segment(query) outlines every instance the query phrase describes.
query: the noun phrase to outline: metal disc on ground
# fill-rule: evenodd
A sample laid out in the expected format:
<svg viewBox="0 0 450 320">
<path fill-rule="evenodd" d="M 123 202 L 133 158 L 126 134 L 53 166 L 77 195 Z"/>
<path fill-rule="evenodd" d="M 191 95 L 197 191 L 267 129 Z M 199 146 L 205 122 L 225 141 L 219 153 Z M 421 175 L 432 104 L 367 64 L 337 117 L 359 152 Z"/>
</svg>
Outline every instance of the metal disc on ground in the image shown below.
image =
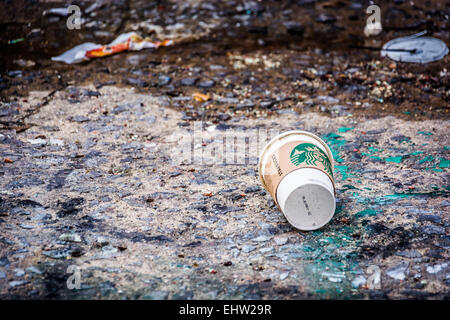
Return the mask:
<svg viewBox="0 0 450 320">
<path fill-rule="evenodd" d="M 426 63 L 442 59 L 448 52 L 448 48 L 444 42 L 438 39 L 430 37 L 421 37 L 411 36 L 409 37 L 404 37 L 395 39 L 388 42 L 384 45 L 381 51 L 381 56 L 386 56 L 391 59 L 397 61 L 419 63 Z"/>
</svg>

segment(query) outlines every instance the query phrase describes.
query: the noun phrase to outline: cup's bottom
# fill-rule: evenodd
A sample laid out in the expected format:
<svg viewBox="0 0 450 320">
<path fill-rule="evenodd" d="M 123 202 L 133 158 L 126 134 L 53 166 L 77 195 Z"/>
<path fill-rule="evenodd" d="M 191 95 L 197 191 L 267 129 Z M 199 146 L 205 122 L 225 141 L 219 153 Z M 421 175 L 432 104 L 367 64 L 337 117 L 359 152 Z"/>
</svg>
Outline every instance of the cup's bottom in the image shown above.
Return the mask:
<svg viewBox="0 0 450 320">
<path fill-rule="evenodd" d="M 336 205 L 335 201 L 334 190 L 331 180 L 325 174 L 318 170 L 312 169 L 299 169 L 291 173 L 282 180 L 277 191 L 279 205 L 282 211 L 289 223 L 298 229 L 303 230 L 315 230 L 321 228 L 330 221 L 334 214 Z M 314 177 L 310 176 L 314 173 Z"/>
</svg>

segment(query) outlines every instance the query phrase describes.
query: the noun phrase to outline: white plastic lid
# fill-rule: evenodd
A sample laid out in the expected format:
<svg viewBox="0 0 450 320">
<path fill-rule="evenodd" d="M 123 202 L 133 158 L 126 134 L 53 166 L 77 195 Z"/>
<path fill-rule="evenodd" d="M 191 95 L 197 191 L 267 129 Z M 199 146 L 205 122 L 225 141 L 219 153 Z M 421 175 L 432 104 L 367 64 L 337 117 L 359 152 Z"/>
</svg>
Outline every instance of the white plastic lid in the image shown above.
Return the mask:
<svg viewBox="0 0 450 320">
<path fill-rule="evenodd" d="M 393 60 L 403 62 L 426 63 L 442 59 L 449 52 L 448 48 L 444 42 L 438 39 L 430 37 L 421 37 L 412 36 L 408 37 L 404 37 L 395 39 L 390 41 L 385 44 L 380 52 L 381 56 L 386 56 Z M 399 51 L 404 50 L 406 51 Z"/>
<path fill-rule="evenodd" d="M 311 168 L 302 168 L 291 172 L 282 179 L 277 189 L 277 200 L 281 210 L 290 224 L 301 230 L 315 230 L 321 228 L 330 221 L 334 214 L 336 205 L 333 183 L 325 173 L 317 169 Z"/>
</svg>

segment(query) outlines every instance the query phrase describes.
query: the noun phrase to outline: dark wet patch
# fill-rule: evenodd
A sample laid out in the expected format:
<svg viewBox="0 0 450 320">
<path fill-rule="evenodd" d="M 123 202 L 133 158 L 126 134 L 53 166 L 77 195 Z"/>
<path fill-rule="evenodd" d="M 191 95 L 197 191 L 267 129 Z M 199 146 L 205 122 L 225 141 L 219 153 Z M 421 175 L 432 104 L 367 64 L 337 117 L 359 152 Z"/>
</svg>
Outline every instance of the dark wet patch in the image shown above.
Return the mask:
<svg viewBox="0 0 450 320">
<path fill-rule="evenodd" d="M 174 242 L 174 240 L 164 235 L 150 236 L 146 234 L 138 232 L 113 231 L 111 232 L 120 239 L 127 239 L 132 241 L 133 242 L 154 242 L 161 243 Z"/>
<path fill-rule="evenodd" d="M 406 230 L 401 226 L 391 229 L 385 227 L 379 224 L 375 225 L 370 225 L 369 227 L 372 231 L 372 235 L 379 234 L 383 239 L 379 238 L 377 245 L 363 244 L 359 251 L 359 255 L 364 258 L 368 258 L 372 259 L 380 255 L 382 258 L 386 258 L 395 254 L 400 251 L 411 248 L 414 244 L 415 240 L 418 236 L 418 233 L 410 230 Z M 428 239 L 422 239 L 422 241 L 428 241 L 432 241 Z M 381 232 L 373 232 L 376 230 Z M 424 242 L 420 243 L 424 246 Z M 371 240 L 375 242 L 375 239 Z"/>
<path fill-rule="evenodd" d="M 47 186 L 47 191 L 51 191 L 55 189 L 59 189 L 63 187 L 65 183 L 65 181 L 67 177 L 73 170 L 71 169 L 64 169 L 59 171 L 58 171 L 53 178 L 52 178 Z"/>
<path fill-rule="evenodd" d="M 87 215 L 84 216 L 79 219 L 83 222 L 77 224 L 76 226 L 80 229 L 83 230 L 94 230 L 92 229 L 102 230 L 102 226 L 100 222 L 100 220 L 93 218 Z"/>
<path fill-rule="evenodd" d="M 184 245 L 183 247 L 197 247 L 201 245 L 203 243 L 200 241 L 195 241 Z"/>
<path fill-rule="evenodd" d="M 375 234 L 379 234 L 387 232 L 390 229 L 384 225 L 380 223 L 376 223 L 374 224 L 368 225 L 369 231 L 370 233 Z"/>
<path fill-rule="evenodd" d="M 73 198 L 58 205 L 58 206 L 62 209 L 55 214 L 60 218 L 63 218 L 69 216 L 77 215 L 80 211 L 81 209 L 78 207 L 81 205 L 85 202 L 84 198 L 78 197 L 77 198 Z"/>
<path fill-rule="evenodd" d="M 16 214 L 25 212 L 28 209 L 38 208 L 42 208 L 44 206 L 41 204 L 33 200 L 27 199 L 4 198 L 0 197 L 0 213 L 3 214 Z"/>
</svg>

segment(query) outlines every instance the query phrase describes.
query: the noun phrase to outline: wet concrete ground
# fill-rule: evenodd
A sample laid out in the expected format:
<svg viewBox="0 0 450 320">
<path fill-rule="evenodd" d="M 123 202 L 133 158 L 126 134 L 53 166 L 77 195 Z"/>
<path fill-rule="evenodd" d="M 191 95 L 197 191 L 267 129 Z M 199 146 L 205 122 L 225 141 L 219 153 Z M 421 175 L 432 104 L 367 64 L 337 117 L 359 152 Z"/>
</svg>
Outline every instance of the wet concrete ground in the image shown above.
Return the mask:
<svg viewBox="0 0 450 320">
<path fill-rule="evenodd" d="M 80 31 L 68 31 L 62 18 L 42 16 L 42 11 L 56 4 L 18 0 L 3 10 L 2 36 L 0 128 L 0 296 L 4 299 L 88 299 L 243 299 L 329 298 L 344 299 L 448 299 L 449 277 L 449 111 L 448 58 L 426 65 L 397 63 L 379 57 L 378 52 L 351 48 L 364 45 L 380 46 L 387 40 L 426 29 L 448 44 L 448 7 L 438 1 L 381 5 L 385 31 L 373 41 L 363 37 L 366 4 L 326 1 L 270 2 L 178 2 L 109 1 L 91 12 Z M 211 164 L 174 160 L 180 135 L 190 135 L 201 120 L 203 140 L 193 142 L 191 151 L 207 150 L 216 138 L 229 133 L 242 137 L 258 128 L 261 132 L 303 129 L 321 135 L 333 150 L 336 162 L 337 210 L 334 219 L 320 231 L 300 232 L 291 227 L 259 184 L 256 163 L 260 146 L 249 145 L 245 165 L 224 165 L 210 157 Z M 138 23 L 147 20 L 166 27 L 154 37 L 172 37 L 176 43 L 171 47 L 121 54 L 73 66 L 50 62 L 50 58 L 84 41 L 109 42 L 119 33 L 134 30 L 149 32 L 149 25 Z M 73 274 L 72 265 L 80 272 L 80 289 L 69 289 L 67 282 Z M 26 35 L 25 41 L 12 45 L 6 42 Z M 208 95 L 210 100 L 192 97 L 198 93 Z M 90 5 L 79 2 L 85 12 Z M 182 22 L 184 27 L 166 28 Z M 60 31 L 72 36 L 57 36 Z"/>
</svg>

